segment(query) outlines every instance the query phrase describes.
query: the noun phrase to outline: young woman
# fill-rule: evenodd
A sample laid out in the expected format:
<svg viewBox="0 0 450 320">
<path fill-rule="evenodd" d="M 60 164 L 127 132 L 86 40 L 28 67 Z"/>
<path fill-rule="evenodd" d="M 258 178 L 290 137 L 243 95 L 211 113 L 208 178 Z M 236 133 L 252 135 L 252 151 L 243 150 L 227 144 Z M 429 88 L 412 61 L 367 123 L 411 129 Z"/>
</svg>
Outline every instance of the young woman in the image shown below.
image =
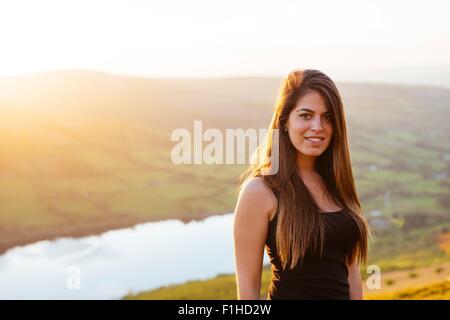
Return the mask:
<svg viewBox="0 0 450 320">
<path fill-rule="evenodd" d="M 369 228 L 363 215 L 356 191 L 351 166 L 343 106 L 339 92 L 331 79 L 318 70 L 298 70 L 290 73 L 282 86 L 269 129 L 264 153 L 266 158 L 275 155 L 273 133 L 278 130 L 278 143 L 279 165 L 276 173 L 267 174 L 272 166 L 272 162 L 254 163 L 242 176 L 242 182 L 234 218 L 234 240 L 238 299 L 260 299 L 260 294 L 264 246 L 271 261 L 272 276 L 267 299 L 362 299 L 362 287 L 359 265 L 367 260 Z"/>
</svg>

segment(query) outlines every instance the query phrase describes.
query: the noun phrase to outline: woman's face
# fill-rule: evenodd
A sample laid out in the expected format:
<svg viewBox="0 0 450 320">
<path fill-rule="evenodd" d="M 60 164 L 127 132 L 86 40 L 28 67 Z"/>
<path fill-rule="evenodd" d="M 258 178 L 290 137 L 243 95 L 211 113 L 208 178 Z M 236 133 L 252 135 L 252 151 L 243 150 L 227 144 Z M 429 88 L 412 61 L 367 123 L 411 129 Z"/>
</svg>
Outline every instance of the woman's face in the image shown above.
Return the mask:
<svg viewBox="0 0 450 320">
<path fill-rule="evenodd" d="M 296 105 L 291 112 L 288 118 L 287 124 L 288 132 L 291 142 L 300 154 L 317 157 L 321 155 L 327 148 L 330 144 L 333 132 L 331 117 L 331 113 L 327 109 L 325 101 L 317 91 L 310 91 L 298 100 Z"/>
</svg>

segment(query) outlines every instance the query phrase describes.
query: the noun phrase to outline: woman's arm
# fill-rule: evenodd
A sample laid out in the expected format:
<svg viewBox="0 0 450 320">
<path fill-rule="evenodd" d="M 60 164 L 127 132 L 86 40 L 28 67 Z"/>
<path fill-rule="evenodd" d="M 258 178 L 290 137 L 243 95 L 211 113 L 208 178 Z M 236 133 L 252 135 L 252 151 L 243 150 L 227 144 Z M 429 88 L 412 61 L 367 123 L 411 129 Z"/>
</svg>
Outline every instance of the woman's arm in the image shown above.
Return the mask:
<svg viewBox="0 0 450 320">
<path fill-rule="evenodd" d="M 277 200 L 272 192 L 265 184 L 261 178 L 254 178 L 245 184 L 239 196 L 234 215 L 234 244 L 236 271 L 237 297 L 241 300 L 260 300 L 261 277 L 263 261 L 264 249 L 267 236 L 270 215 L 276 207 L 273 202 Z"/>
<path fill-rule="evenodd" d="M 350 288 L 350 299 L 353 300 L 363 300 L 362 283 L 360 271 L 359 265 L 356 260 L 358 259 L 354 259 L 355 261 L 351 264 L 347 264 L 348 270 L 348 280 Z"/>
</svg>

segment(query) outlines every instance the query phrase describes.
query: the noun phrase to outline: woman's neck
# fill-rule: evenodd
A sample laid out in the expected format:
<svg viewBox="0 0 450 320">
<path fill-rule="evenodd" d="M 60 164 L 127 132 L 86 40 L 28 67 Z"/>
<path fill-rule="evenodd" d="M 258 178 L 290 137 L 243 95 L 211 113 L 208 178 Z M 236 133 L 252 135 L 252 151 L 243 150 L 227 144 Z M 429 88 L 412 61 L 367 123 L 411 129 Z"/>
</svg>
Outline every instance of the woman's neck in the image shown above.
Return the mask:
<svg viewBox="0 0 450 320">
<path fill-rule="evenodd" d="M 305 176 L 316 176 L 317 174 L 316 170 L 315 169 L 315 163 L 316 157 L 314 157 L 303 155 L 298 155 L 297 160 L 297 165 L 298 171 L 302 177 Z"/>
</svg>

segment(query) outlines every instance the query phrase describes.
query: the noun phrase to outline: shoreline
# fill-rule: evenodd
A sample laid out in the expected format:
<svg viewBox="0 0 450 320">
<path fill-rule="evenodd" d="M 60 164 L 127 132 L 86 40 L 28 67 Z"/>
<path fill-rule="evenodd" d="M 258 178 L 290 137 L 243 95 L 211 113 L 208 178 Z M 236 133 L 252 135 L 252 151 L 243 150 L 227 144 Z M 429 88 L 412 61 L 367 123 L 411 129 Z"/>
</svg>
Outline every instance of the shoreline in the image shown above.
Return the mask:
<svg viewBox="0 0 450 320">
<path fill-rule="evenodd" d="M 6 240 L 2 239 L 0 242 L 0 255 L 4 254 L 9 250 L 18 247 L 29 245 L 36 242 L 49 240 L 52 241 L 61 238 L 81 238 L 83 237 L 99 235 L 108 231 L 134 227 L 139 224 L 153 222 L 159 222 L 167 220 L 179 220 L 185 224 L 194 221 L 202 221 L 213 216 L 219 216 L 231 213 L 233 211 L 231 210 L 227 212 L 215 213 L 181 214 L 174 215 L 169 217 L 160 215 L 146 218 L 127 216 L 117 217 L 112 221 L 106 221 L 81 224 L 77 226 L 72 226 L 66 225 L 55 228 L 51 228 L 44 230 L 33 230 L 35 231 L 24 230 L 14 238 Z"/>
</svg>

